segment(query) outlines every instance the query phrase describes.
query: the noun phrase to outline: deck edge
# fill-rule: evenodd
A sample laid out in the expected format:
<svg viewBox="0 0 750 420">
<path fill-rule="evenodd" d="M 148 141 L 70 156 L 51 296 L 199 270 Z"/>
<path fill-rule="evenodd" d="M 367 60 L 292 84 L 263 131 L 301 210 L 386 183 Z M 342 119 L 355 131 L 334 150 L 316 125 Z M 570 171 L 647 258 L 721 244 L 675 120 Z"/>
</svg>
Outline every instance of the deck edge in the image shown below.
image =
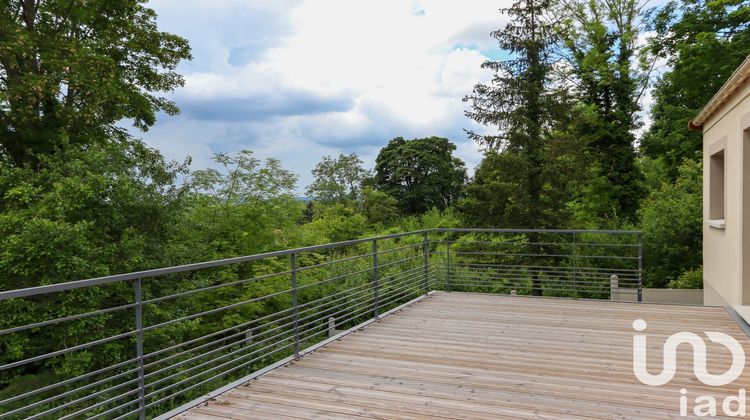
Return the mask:
<svg viewBox="0 0 750 420">
<path fill-rule="evenodd" d="M 266 367 L 230 383 L 156 417 L 155 420 L 166 420 L 174 417 L 237 387 L 245 383 L 255 379 L 271 371 L 284 366 L 296 359 L 292 355 L 278 361 Z M 321 342 L 300 351 L 300 358 L 354 332 L 361 329 L 390 315 L 416 303 L 433 294 L 436 290 L 432 290 L 426 294 L 418 297 L 381 314 L 378 318 L 371 318 L 357 325 L 339 333 Z"/>
</svg>

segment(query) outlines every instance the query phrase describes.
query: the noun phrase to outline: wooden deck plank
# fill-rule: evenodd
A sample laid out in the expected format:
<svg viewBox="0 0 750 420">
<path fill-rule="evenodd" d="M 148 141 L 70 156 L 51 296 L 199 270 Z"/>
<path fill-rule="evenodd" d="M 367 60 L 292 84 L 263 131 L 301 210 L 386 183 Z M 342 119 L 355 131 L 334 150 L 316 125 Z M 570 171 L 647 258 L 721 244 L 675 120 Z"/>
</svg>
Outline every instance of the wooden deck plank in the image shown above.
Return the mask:
<svg viewBox="0 0 750 420">
<path fill-rule="evenodd" d="M 644 318 L 648 323 L 648 368 L 653 374 L 661 371 L 662 345 L 667 336 L 685 330 L 701 335 L 705 331 L 721 331 L 734 337 L 750 353 L 750 340 L 722 308 L 522 297 L 482 294 L 437 292 L 430 297 L 300 359 L 230 391 L 177 417 L 186 419 L 315 418 L 487 419 L 492 418 L 652 418 L 679 417 L 679 390 L 684 387 L 694 396 L 705 393 L 720 398 L 737 394 L 738 388 L 750 388 L 750 371 L 726 387 L 711 387 L 698 382 L 692 371 L 692 350 L 684 345 L 678 348 L 678 373 L 670 383 L 657 388 L 641 384 L 632 372 L 632 321 Z M 729 351 L 719 345 L 707 342 L 710 372 L 723 372 L 731 363 Z"/>
</svg>

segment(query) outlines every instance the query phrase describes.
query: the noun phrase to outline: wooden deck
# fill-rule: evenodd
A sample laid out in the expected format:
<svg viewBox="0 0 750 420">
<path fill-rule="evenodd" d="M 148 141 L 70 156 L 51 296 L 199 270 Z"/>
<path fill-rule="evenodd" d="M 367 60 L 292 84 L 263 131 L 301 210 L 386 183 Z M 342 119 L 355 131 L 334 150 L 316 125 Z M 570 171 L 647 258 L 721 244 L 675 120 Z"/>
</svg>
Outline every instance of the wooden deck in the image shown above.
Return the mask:
<svg viewBox="0 0 750 420">
<path fill-rule="evenodd" d="M 655 374 L 661 372 L 662 346 L 666 337 L 683 329 L 703 336 L 703 331 L 723 331 L 741 342 L 750 360 L 750 341 L 724 309 L 716 308 L 589 301 L 437 292 L 430 297 L 346 337 L 178 416 L 182 419 L 358 418 L 362 417 L 415 419 L 438 418 L 489 419 L 506 418 L 652 418 L 679 417 L 680 388 L 688 389 L 688 413 L 692 414 L 695 396 L 706 394 L 718 398 L 719 415 L 723 398 L 743 388 L 750 389 L 750 368 L 735 383 L 722 387 L 708 387 L 695 379 L 692 369 L 692 353 L 688 345 L 679 346 L 678 373 L 671 383 L 656 388 L 639 383 L 632 371 L 632 322 L 640 317 L 648 322 L 649 371 Z M 721 373 L 729 366 L 729 350 L 706 339 L 709 353 L 708 372 Z"/>
</svg>

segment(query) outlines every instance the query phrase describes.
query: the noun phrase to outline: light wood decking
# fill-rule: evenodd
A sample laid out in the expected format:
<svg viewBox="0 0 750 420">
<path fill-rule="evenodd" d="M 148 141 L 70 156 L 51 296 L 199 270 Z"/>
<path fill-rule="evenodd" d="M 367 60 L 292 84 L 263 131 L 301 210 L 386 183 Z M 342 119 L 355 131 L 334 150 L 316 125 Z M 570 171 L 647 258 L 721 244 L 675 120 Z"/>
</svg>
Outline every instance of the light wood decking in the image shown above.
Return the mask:
<svg viewBox="0 0 750 420">
<path fill-rule="evenodd" d="M 467 419 L 528 418 L 650 418 L 679 417 L 680 388 L 687 388 L 690 414 L 695 396 L 706 394 L 719 398 L 719 413 L 723 397 L 750 387 L 750 368 L 734 383 L 720 388 L 700 384 L 692 372 L 692 353 L 688 345 L 680 345 L 677 377 L 667 385 L 653 388 L 640 383 L 632 372 L 632 322 L 640 317 L 648 322 L 649 372 L 658 374 L 662 368 L 662 346 L 666 337 L 683 329 L 704 336 L 702 331 L 719 331 L 729 334 L 742 343 L 750 361 L 750 341 L 723 308 L 659 305 L 437 292 L 430 297 L 342 339 L 178 416 L 182 419 L 360 418 L 463 418 Z M 719 345 L 708 343 L 710 373 L 723 373 L 729 365 L 729 351 Z"/>
</svg>

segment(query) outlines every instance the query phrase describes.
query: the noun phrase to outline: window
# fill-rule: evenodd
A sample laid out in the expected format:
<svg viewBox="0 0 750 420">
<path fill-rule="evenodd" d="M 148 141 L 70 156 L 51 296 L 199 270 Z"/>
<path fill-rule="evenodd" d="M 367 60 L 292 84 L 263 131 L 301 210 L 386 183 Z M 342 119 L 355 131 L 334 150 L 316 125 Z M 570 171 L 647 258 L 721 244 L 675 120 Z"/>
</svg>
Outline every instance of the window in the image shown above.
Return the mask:
<svg viewBox="0 0 750 420">
<path fill-rule="evenodd" d="M 710 171 L 709 175 L 710 179 L 709 192 L 709 219 L 716 223 L 710 223 L 714 227 L 718 227 L 723 228 L 725 217 L 725 153 L 723 149 L 711 155 L 710 160 Z"/>
</svg>

